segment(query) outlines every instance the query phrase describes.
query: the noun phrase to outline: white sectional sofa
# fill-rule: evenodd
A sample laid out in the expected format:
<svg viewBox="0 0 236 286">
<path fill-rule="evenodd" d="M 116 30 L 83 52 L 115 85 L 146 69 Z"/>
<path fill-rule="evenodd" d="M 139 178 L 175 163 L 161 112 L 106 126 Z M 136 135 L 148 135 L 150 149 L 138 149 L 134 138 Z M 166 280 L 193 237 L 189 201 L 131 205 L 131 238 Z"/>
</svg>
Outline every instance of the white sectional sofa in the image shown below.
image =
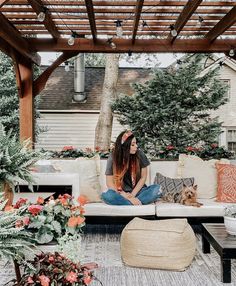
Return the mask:
<svg viewBox="0 0 236 286">
<path fill-rule="evenodd" d="M 164 218 L 184 217 L 200 219 L 201 221 L 208 220 L 213 221 L 223 217 L 224 213 L 224 209 L 227 205 L 227 203 L 216 202 L 214 198 L 210 199 L 198 199 L 199 202 L 203 203 L 203 206 L 199 208 L 190 206 L 186 206 L 175 203 L 158 202 L 154 204 L 139 206 L 113 206 L 100 202 L 89 203 L 85 205 L 85 216 L 88 217 L 130 217 L 139 216 L 143 217 L 148 216 L 159 219 Z M 75 162 L 74 160 L 52 160 L 53 164 L 60 167 L 61 172 L 54 174 L 36 174 L 36 176 L 40 176 L 39 184 L 44 185 L 72 185 L 72 193 L 76 198 L 79 194 L 79 177 L 74 166 Z M 176 177 L 176 172 L 178 161 L 152 161 L 149 167 L 148 184 L 153 183 L 157 171 L 168 177 Z M 101 191 L 106 191 L 105 178 L 105 174 L 106 160 L 102 159 L 100 162 L 100 179 Z M 18 194 L 15 199 L 16 199 L 24 194 Z M 35 192 L 34 196 L 38 196 L 39 194 Z M 77 178 L 77 186 L 75 186 Z"/>
</svg>

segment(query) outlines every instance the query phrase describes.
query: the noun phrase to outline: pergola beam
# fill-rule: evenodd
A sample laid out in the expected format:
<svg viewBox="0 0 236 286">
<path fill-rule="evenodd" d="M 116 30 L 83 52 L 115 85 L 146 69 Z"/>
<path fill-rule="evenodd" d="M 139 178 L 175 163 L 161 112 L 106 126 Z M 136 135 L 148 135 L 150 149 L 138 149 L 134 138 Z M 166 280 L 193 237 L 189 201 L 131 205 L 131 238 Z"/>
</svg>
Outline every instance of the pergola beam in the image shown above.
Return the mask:
<svg viewBox="0 0 236 286">
<path fill-rule="evenodd" d="M 58 39 L 60 36 L 60 34 L 57 29 L 51 17 L 51 15 L 47 7 L 46 9 L 41 1 L 42 0 L 36 0 L 38 1 L 32 0 L 28 0 L 28 1 L 37 15 L 41 12 L 45 12 L 45 18 L 43 22 L 43 23 L 45 27 L 48 31 L 53 37 L 54 39 Z"/>
<path fill-rule="evenodd" d="M 8 0 L 0 0 L 0 7 L 1 7 L 8 2 L 10 1 Z"/>
<path fill-rule="evenodd" d="M 97 32 L 96 27 L 95 16 L 94 11 L 93 4 L 92 0 L 85 0 L 86 7 L 89 21 L 92 35 L 94 43 L 96 42 L 97 38 Z"/>
<path fill-rule="evenodd" d="M 48 79 L 54 70 L 61 64 L 72 57 L 76 56 L 79 53 L 76 51 L 69 51 L 62 53 L 44 72 L 34 81 L 33 88 L 33 95 L 35 96 L 37 95 L 44 89 Z"/>
<path fill-rule="evenodd" d="M 1 26 L 0 33 L 0 38 L 1 38 L 7 42 L 10 46 L 16 50 L 25 57 L 37 64 L 40 64 L 40 59 L 39 55 L 35 54 L 35 51 L 30 48 L 30 46 L 27 41 L 23 38 L 22 37 L 19 31 L 13 26 L 11 24 L 0 11 L 0 28 Z"/>
<path fill-rule="evenodd" d="M 222 34 L 236 22 L 236 6 L 234 6 L 216 25 L 206 34 L 205 38 L 209 40 L 211 42 L 215 40 L 216 38 Z"/>
<path fill-rule="evenodd" d="M 92 39 L 75 39 L 75 46 L 69 46 L 66 39 L 58 39 L 57 44 L 51 39 L 37 39 L 32 38 L 28 39 L 29 43 L 33 45 L 38 51 L 45 52 L 49 51 L 53 52 L 66 51 L 73 51 L 76 47 L 76 51 L 81 52 L 91 52 L 98 53 L 102 52 L 107 53 L 125 53 L 129 51 L 140 53 L 150 53 L 159 52 L 163 53 L 174 52 L 198 53 L 211 52 L 227 52 L 230 48 L 230 46 L 236 46 L 236 39 L 218 39 L 211 43 L 206 39 L 176 39 L 173 44 L 167 39 L 136 39 L 134 44 L 132 44 L 132 40 L 128 39 L 122 39 L 114 38 L 113 41 L 116 45 L 116 49 L 112 49 L 107 43 L 107 40 L 97 39 L 95 44 Z"/>
<path fill-rule="evenodd" d="M 174 25 L 174 29 L 176 30 L 177 34 L 176 36 L 172 36 L 171 33 L 169 37 L 172 43 L 173 43 L 176 38 L 192 15 L 198 7 L 202 1 L 203 0 L 189 0 L 185 6 L 184 7 L 182 11 L 177 19 L 175 24 Z"/>
<path fill-rule="evenodd" d="M 142 9 L 144 0 L 137 0 L 137 4 L 136 5 L 134 23 L 133 27 L 132 42 L 134 44 L 138 28 L 141 14 Z"/>
</svg>

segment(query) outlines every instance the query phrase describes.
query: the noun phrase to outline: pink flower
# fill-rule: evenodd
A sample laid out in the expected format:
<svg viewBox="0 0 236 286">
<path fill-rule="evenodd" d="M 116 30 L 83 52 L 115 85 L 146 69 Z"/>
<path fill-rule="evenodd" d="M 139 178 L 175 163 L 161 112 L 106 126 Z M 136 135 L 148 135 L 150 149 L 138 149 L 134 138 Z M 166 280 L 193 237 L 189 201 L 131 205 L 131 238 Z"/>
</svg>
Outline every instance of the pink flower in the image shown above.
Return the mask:
<svg viewBox="0 0 236 286">
<path fill-rule="evenodd" d="M 32 205 L 28 207 L 28 211 L 33 215 L 38 215 L 36 214 L 40 213 L 43 208 L 43 206 L 39 205 Z"/>
<path fill-rule="evenodd" d="M 72 146 L 64 146 L 62 150 L 63 151 L 68 151 L 76 149 Z"/>
<path fill-rule="evenodd" d="M 55 260 L 53 256 L 50 256 L 48 260 L 50 261 L 48 262 L 54 262 L 54 260 Z"/>
<path fill-rule="evenodd" d="M 23 222 L 21 220 L 17 220 L 15 223 L 15 227 L 18 228 L 22 227 L 23 226 Z"/>
<path fill-rule="evenodd" d="M 195 148 L 191 146 L 187 146 L 189 147 L 186 147 L 186 150 L 190 152 L 195 150 Z"/>
<path fill-rule="evenodd" d="M 28 285 L 29 284 L 33 284 L 34 282 L 31 276 L 29 276 L 27 280 Z"/>
<path fill-rule="evenodd" d="M 217 148 L 218 146 L 218 144 L 214 143 L 212 144 L 211 145 L 212 148 Z"/>
<path fill-rule="evenodd" d="M 50 279 L 46 276 L 44 275 L 40 275 L 39 278 L 40 282 L 42 286 L 49 286 L 50 285 L 49 282 L 50 284 Z"/>
<path fill-rule="evenodd" d="M 25 204 L 26 204 L 27 200 L 28 199 L 20 198 L 16 203 L 14 206 L 14 208 L 18 209 L 19 208 Z"/>
<path fill-rule="evenodd" d="M 24 217 L 23 220 L 23 224 L 25 225 L 29 225 L 30 221 L 30 218 L 28 217 Z"/>
<path fill-rule="evenodd" d="M 90 276 L 85 276 L 83 280 L 86 285 L 90 284 L 92 280 L 92 277 Z"/>
<path fill-rule="evenodd" d="M 40 205 L 44 203 L 44 199 L 42 197 L 38 197 L 37 201 L 37 205 L 38 204 Z"/>
<path fill-rule="evenodd" d="M 66 280 L 70 282 L 71 283 L 73 283 L 77 281 L 77 274 L 74 272 L 72 271 L 68 273 L 66 277 Z"/>
<path fill-rule="evenodd" d="M 174 146 L 173 145 L 170 145 L 166 146 L 166 149 L 169 150 L 173 150 L 174 148 Z"/>
</svg>

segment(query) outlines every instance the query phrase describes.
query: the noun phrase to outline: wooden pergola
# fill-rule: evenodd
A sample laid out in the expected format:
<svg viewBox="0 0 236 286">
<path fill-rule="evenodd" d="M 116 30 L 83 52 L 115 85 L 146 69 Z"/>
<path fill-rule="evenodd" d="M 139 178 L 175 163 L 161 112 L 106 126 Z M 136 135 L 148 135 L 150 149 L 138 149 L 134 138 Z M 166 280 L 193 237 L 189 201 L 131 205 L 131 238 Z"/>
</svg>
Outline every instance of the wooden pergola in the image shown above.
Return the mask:
<svg viewBox="0 0 236 286">
<path fill-rule="evenodd" d="M 126 53 L 136 52 L 140 53 L 157 52 L 222 52 L 234 56 L 234 48 L 236 54 L 236 1 L 195 0 L 181 1 L 128 0 L 124 1 L 118 0 L 60 0 L 0 0 L 0 49 L 13 59 L 20 101 L 20 137 L 34 139 L 34 123 L 33 98 L 42 91 L 50 75 L 56 67 L 65 61 L 81 52 Z M 47 68 L 37 79 L 33 80 L 33 63 L 40 64 L 40 58 L 37 53 L 42 51 L 62 53 L 52 65 Z M 73 41 L 68 45 L 68 39 L 71 35 Z M 118 38 L 117 33 L 118 28 L 120 33 Z"/>
</svg>

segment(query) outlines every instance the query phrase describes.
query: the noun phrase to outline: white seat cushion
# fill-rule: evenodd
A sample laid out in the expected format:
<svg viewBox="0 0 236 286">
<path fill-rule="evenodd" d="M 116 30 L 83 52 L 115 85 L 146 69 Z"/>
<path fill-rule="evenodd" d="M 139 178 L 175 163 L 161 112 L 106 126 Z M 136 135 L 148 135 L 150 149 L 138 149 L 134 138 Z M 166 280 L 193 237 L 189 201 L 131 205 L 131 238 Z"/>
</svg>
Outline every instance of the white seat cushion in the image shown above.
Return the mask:
<svg viewBox="0 0 236 286">
<path fill-rule="evenodd" d="M 178 203 L 169 203 L 161 202 L 161 201 L 156 203 L 156 213 L 157 217 L 222 217 L 224 214 L 224 208 L 230 204 L 217 202 L 216 203 L 215 199 L 200 199 L 197 201 L 203 203 L 203 206 L 199 207 L 188 206 L 182 205 Z"/>
<path fill-rule="evenodd" d="M 104 203 L 90 203 L 85 205 L 85 216 L 118 216 L 122 217 L 127 216 L 140 216 L 151 215 L 155 215 L 155 205 L 153 204 L 138 206 L 122 206 L 108 205 Z"/>
</svg>

